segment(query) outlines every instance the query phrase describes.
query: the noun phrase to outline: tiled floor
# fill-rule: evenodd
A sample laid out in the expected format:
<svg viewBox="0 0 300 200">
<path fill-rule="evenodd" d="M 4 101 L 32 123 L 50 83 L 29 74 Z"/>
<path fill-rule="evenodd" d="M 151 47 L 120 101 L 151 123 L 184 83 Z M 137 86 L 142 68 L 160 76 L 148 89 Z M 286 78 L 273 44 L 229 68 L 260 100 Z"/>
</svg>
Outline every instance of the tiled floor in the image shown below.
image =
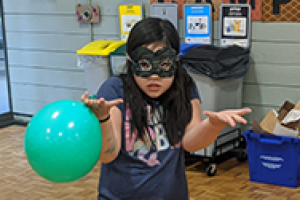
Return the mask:
<svg viewBox="0 0 300 200">
<path fill-rule="evenodd" d="M 28 164 L 24 153 L 23 142 L 25 127 L 15 126 L 11 126 L 6 128 L 0 129 L 0 200 L 96 200 L 98 179 L 99 175 L 100 163 L 85 177 L 77 181 L 66 184 L 55 184 L 44 180 L 34 173 Z M 228 161 L 223 163 L 218 166 L 218 172 L 216 176 L 210 178 L 206 176 L 204 167 L 199 163 L 187 167 L 186 173 L 188 180 L 188 184 L 191 200 L 243 200 L 250 199 L 279 200 L 300 200 L 300 187 L 295 189 L 251 182 L 249 180 L 247 162 L 239 163 L 233 158 Z"/>
</svg>

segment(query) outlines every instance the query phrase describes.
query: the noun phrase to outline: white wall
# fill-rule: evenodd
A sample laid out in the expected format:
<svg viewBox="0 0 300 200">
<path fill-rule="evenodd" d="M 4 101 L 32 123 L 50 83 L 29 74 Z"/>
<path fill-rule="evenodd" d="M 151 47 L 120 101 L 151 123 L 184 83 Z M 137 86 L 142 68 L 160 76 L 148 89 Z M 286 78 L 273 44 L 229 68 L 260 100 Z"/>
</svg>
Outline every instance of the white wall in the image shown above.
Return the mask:
<svg viewBox="0 0 300 200">
<path fill-rule="evenodd" d="M 4 0 L 5 23 L 7 32 L 8 56 L 11 79 L 13 104 L 14 112 L 32 114 L 49 102 L 63 98 L 79 99 L 80 95 L 86 88 L 83 71 L 76 66 L 76 51 L 84 45 L 94 39 L 118 39 L 117 8 L 118 3 L 128 1 L 122 0 L 106 0 L 90 1 L 100 5 L 101 15 L 100 24 L 92 25 L 77 23 L 75 15 L 75 3 L 91 3 L 87 0 L 42 0 Z M 252 22 L 252 32 L 251 55 L 253 64 L 244 80 L 243 105 L 252 107 L 253 111 L 248 117 L 251 122 L 253 115 L 260 121 L 270 108 L 278 109 L 281 104 L 287 99 L 295 103 L 300 99 L 300 81 L 299 77 L 300 71 L 300 23 L 272 23 Z M 143 2 L 146 16 L 149 16 L 149 0 L 133 0 L 129 2 Z M 183 29 L 180 21 L 179 30 L 182 38 Z M 214 31 L 218 30 L 218 21 L 215 21 Z M 215 42 L 216 44 L 218 35 L 215 31 Z"/>
</svg>

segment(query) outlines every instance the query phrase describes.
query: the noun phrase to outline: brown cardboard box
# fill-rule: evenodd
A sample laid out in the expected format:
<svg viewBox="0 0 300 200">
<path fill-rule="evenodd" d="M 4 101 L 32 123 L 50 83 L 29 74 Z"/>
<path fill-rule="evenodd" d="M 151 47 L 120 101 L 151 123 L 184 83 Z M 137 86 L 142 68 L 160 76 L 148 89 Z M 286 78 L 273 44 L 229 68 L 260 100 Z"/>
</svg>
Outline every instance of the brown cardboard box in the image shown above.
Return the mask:
<svg viewBox="0 0 300 200">
<path fill-rule="evenodd" d="M 253 132 L 260 133 L 267 133 L 276 135 L 294 137 L 298 137 L 300 129 L 300 120 L 295 121 L 284 124 L 282 122 L 283 119 L 287 116 L 289 112 L 295 109 L 300 111 L 300 100 L 296 105 L 288 101 L 285 101 L 284 103 L 278 111 L 278 114 L 275 110 L 271 109 L 265 117 L 261 122 L 262 123 L 258 123 L 256 119 L 253 120 L 252 127 Z"/>
<path fill-rule="evenodd" d="M 289 111 L 293 109 L 295 106 L 296 105 L 288 101 L 285 101 L 285 102 L 279 110 L 278 113 L 279 114 L 278 118 L 281 122 L 282 121 Z"/>
<path fill-rule="evenodd" d="M 278 123 L 280 124 L 280 122 L 277 117 L 274 110 L 271 109 L 266 116 L 262 121 L 260 124 L 261 128 L 266 132 L 269 133 L 273 133 L 274 128 L 277 122 Z"/>
</svg>

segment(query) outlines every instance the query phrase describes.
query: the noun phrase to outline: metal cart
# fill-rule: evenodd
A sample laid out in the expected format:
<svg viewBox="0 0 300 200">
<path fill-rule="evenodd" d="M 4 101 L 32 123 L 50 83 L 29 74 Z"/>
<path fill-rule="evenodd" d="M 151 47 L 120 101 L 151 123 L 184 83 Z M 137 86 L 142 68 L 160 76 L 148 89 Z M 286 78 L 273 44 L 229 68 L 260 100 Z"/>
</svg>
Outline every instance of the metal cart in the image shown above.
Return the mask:
<svg viewBox="0 0 300 200">
<path fill-rule="evenodd" d="M 190 69 L 196 66 L 184 66 L 190 64 L 190 60 L 188 60 L 182 64 L 195 82 L 198 88 L 201 100 L 201 113 L 205 110 L 216 111 L 216 112 L 227 109 L 237 109 L 242 107 L 242 99 L 243 77 L 228 78 L 218 79 L 216 80 L 205 74 L 195 73 L 198 70 Z M 206 148 L 186 156 L 194 158 L 191 160 L 199 160 L 207 166 L 206 173 L 209 176 L 214 176 L 217 171 L 217 164 L 233 156 L 235 156 L 239 162 L 241 162 L 247 159 L 245 148 L 245 140 L 242 134 L 240 125 L 238 124 L 236 128 L 232 128 L 228 124 L 221 132 L 215 142 Z M 202 55 L 201 59 L 203 59 L 205 63 L 202 67 L 206 67 L 209 57 L 207 59 Z M 197 58 L 198 54 L 192 59 L 191 62 L 198 62 Z M 207 117 L 202 114 L 203 121 Z M 181 48 L 187 48 L 186 45 Z M 199 63 L 203 61 L 199 59 Z M 247 60 L 243 63 L 247 64 Z M 209 56 L 212 54 L 206 54 Z M 229 59 L 235 59 L 234 57 Z M 194 50 L 192 49 L 188 51 Z"/>
</svg>

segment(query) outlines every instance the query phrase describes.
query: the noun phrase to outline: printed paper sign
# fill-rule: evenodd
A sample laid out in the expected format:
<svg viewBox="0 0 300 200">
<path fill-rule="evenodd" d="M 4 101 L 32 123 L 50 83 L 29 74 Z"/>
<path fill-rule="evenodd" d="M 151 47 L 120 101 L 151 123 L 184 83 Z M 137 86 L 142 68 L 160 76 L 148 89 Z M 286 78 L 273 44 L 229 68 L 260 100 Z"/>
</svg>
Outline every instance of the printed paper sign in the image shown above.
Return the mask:
<svg viewBox="0 0 300 200">
<path fill-rule="evenodd" d="M 262 0 L 223 0 L 223 4 L 243 4 L 247 3 L 247 4 L 251 5 L 251 20 L 254 21 L 261 21 L 262 19 Z"/>
<path fill-rule="evenodd" d="M 251 12 L 251 7 L 247 4 L 223 4 L 220 9 L 220 46 L 224 46 L 237 45 L 243 47 L 249 47 L 250 39 Z"/>
<path fill-rule="evenodd" d="M 177 6 L 178 10 L 178 19 L 182 19 L 182 11 L 183 13 L 182 9 L 184 2 L 184 0 L 162 0 L 164 1 L 158 0 L 150 0 L 150 4 L 161 3 L 167 3 L 165 4 L 170 3 L 177 3 L 178 7 Z"/>
<path fill-rule="evenodd" d="M 142 5 L 136 4 L 138 5 L 128 4 L 120 4 L 118 7 L 118 12 L 120 27 L 120 36 L 121 40 L 127 40 L 129 33 L 132 28 L 138 21 L 142 19 Z"/>
<path fill-rule="evenodd" d="M 185 39 L 185 43 L 190 44 L 211 44 L 212 40 L 212 30 L 211 32 L 212 15 L 211 8 L 210 4 L 187 4 L 185 5 L 184 6 L 184 21 Z"/>
</svg>

